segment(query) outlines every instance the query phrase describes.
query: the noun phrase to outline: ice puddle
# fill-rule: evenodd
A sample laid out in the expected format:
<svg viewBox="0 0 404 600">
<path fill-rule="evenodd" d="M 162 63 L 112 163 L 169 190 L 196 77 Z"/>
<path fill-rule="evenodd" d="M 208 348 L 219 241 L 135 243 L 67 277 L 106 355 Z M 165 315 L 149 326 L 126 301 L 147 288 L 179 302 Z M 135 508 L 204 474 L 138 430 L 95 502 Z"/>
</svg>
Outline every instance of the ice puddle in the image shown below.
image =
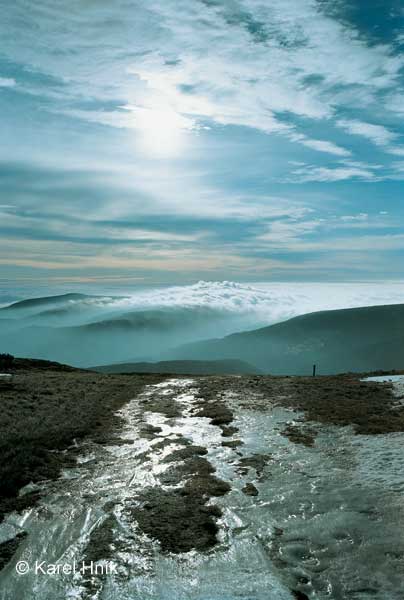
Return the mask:
<svg viewBox="0 0 404 600">
<path fill-rule="evenodd" d="M 221 430 L 205 418 L 192 416 L 196 382 L 184 379 L 174 379 L 145 389 L 142 406 L 136 398 L 121 411 L 126 423 L 120 437 L 128 443 L 107 446 L 86 442 L 76 468 L 66 470 L 57 482 L 44 482 L 44 497 L 36 507 L 22 515 L 11 514 L 0 527 L 0 542 L 10 539 L 22 530 L 28 533 L 9 565 L 0 573 L 0 599 L 5 600 L 57 600 L 65 598 L 111 600 L 289 600 L 294 598 L 372 600 L 398 600 L 404 598 L 404 434 L 354 436 L 351 429 L 314 425 L 318 432 L 314 448 L 292 443 L 281 433 L 287 424 L 299 418 L 297 414 L 279 407 L 262 410 L 246 408 L 249 398 L 227 397 L 239 431 L 234 437 L 244 442 L 239 448 L 222 447 Z M 224 509 L 220 524 L 219 544 L 207 553 L 191 552 L 179 555 L 161 554 L 157 543 L 144 535 L 128 517 L 125 507 L 145 486 L 159 486 L 159 476 L 168 466 L 162 459 L 175 449 L 179 434 L 208 449 L 207 459 L 217 468 L 216 476 L 230 483 L 232 490 L 226 495 L 213 501 Z M 87 559 L 90 536 L 104 528 L 111 533 L 106 540 L 117 573 L 104 576 L 34 574 L 32 567 L 36 561 L 64 564 Z M 169 419 L 158 413 L 147 412 L 147 398 L 156 395 L 172 395 L 182 408 L 181 418 Z M 140 431 L 145 422 L 163 429 L 154 440 L 141 437 Z M 18 561 L 26 561 L 32 568 L 26 575 L 17 575 L 15 568 Z M 259 493 L 253 497 L 241 492 L 247 483 L 253 483 Z M 164 438 L 171 440 L 171 444 L 153 451 L 153 446 Z M 255 463 L 248 460 L 257 456 L 265 459 Z"/>
</svg>

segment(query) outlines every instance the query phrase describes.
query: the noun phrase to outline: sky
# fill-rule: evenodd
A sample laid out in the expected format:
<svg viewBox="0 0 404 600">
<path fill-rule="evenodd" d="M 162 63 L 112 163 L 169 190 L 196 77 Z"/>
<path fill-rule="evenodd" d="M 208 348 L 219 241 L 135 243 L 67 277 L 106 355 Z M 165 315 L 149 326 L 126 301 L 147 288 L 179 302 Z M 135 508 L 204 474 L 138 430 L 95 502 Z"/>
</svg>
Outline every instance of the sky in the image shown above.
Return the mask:
<svg viewBox="0 0 404 600">
<path fill-rule="evenodd" d="M 404 173 L 404 2 L 400 0 L 153 0 L 36 0 L 0 0 L 2 18 L 0 24 L 0 288 L 6 291 L 34 286 L 125 286 L 191 283 L 199 280 L 268 281 L 379 281 L 404 279 L 404 205 L 402 196 Z"/>
</svg>

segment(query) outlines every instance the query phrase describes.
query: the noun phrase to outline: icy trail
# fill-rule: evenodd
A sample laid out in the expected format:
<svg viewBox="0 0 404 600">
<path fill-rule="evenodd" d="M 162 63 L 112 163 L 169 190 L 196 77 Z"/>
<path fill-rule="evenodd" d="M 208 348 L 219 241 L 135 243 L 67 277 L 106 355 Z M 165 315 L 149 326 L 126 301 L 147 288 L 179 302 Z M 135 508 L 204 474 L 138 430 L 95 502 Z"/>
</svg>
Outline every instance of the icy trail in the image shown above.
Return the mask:
<svg viewBox="0 0 404 600">
<path fill-rule="evenodd" d="M 292 600 L 294 589 L 315 600 L 398 600 L 404 598 L 404 533 L 402 527 L 404 515 L 404 434 L 355 436 L 351 429 L 314 425 L 318 432 L 315 445 L 311 447 L 293 443 L 281 433 L 285 427 L 299 417 L 295 412 L 268 405 L 265 409 L 229 393 L 225 401 L 234 413 L 234 425 L 240 430 L 233 436 L 244 443 L 238 447 L 223 446 L 222 430 L 207 418 L 195 416 L 197 382 L 189 379 L 174 379 L 147 388 L 141 396 L 128 403 L 122 412 L 125 422 L 119 445 L 103 446 L 89 442 L 83 445 L 77 467 L 66 471 L 60 480 L 43 484 L 45 494 L 39 505 L 22 516 L 12 515 L 0 526 L 0 541 L 12 538 L 21 530 L 28 532 L 12 561 L 0 574 L 0 600 L 61 600 L 67 598 L 109 600 Z M 219 543 L 208 552 L 162 553 L 157 542 L 142 532 L 127 510 L 145 489 L 169 489 L 163 477 L 170 465 L 166 458 L 180 448 L 179 439 L 185 439 L 209 451 L 206 457 L 216 469 L 215 475 L 232 486 L 229 493 L 213 500 L 224 510 L 219 522 Z M 61 564 L 92 557 L 96 533 L 100 561 L 112 560 L 118 572 L 102 577 L 33 574 L 17 575 L 14 566 L 22 559 L 33 565 L 35 560 Z M 150 401 L 165 398 L 174 400 L 180 408 L 180 416 L 169 417 L 148 408 Z M 247 495 L 242 491 L 248 483 L 256 487 L 258 495 Z"/>
</svg>

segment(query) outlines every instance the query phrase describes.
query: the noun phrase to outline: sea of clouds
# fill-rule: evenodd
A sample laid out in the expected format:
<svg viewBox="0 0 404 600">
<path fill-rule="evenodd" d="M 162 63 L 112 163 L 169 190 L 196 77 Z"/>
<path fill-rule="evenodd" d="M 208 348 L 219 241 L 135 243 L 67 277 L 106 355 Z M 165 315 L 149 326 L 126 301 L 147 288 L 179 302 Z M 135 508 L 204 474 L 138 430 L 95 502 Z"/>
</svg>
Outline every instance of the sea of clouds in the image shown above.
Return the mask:
<svg viewBox="0 0 404 600">
<path fill-rule="evenodd" d="M 378 283 L 261 283 L 248 284 L 228 281 L 211 282 L 200 281 L 195 284 L 124 291 L 115 295 L 67 296 L 61 299 L 48 299 L 30 304 L 26 307 L 2 313 L 0 332 L 0 351 L 8 351 L 15 355 L 55 360 L 76 366 L 88 366 L 138 360 L 159 360 L 170 355 L 171 350 L 183 344 L 211 338 L 219 338 L 233 333 L 264 327 L 303 314 L 324 310 L 387 304 L 404 303 L 404 282 Z M 99 323 L 96 327 L 82 327 L 91 323 Z M 41 326 L 40 336 L 33 326 Z"/>
<path fill-rule="evenodd" d="M 242 318 L 252 326 L 259 326 L 275 323 L 299 315 L 316 311 L 376 305 L 404 303 L 404 282 L 362 283 L 262 283 L 246 284 L 228 281 L 214 282 L 200 281 L 192 285 L 176 286 L 144 290 L 122 297 L 107 296 L 76 301 L 72 301 L 71 305 L 79 303 L 113 313 L 120 313 L 130 311 L 164 309 L 208 309 L 225 315 Z"/>
</svg>

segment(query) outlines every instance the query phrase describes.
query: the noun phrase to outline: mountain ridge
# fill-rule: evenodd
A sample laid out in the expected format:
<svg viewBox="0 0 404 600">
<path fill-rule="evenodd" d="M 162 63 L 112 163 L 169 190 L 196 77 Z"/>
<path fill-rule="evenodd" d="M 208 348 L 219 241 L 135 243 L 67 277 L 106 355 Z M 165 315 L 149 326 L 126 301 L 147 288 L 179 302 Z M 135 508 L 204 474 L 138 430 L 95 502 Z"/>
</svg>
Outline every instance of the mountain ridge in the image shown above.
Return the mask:
<svg viewBox="0 0 404 600">
<path fill-rule="evenodd" d="M 260 374 L 260 371 L 243 361 L 237 360 L 224 359 L 215 361 L 179 360 L 151 362 L 138 362 L 118 363 L 89 367 L 89 370 L 105 373 L 169 373 L 185 375 L 222 374 Z"/>
<path fill-rule="evenodd" d="M 61 304 L 66 301 L 73 300 L 78 300 L 86 298 L 92 298 L 97 296 L 91 296 L 86 294 L 69 292 L 69 293 L 57 295 L 41 297 L 31 298 L 14 302 L 6 306 L 1 307 L 0 311 L 15 310 L 34 307 L 49 304 Z"/>
<path fill-rule="evenodd" d="M 330 373 L 352 371 L 371 371 L 379 369 L 394 369 L 404 366 L 404 304 L 387 305 L 320 311 L 298 316 L 279 323 L 250 331 L 236 333 L 223 337 L 185 345 L 174 350 L 173 357 L 178 358 L 184 357 L 203 360 L 207 355 L 211 359 L 236 358 L 246 361 L 261 370 L 275 374 L 309 374 L 313 364 L 318 364 L 324 373 Z"/>
</svg>

